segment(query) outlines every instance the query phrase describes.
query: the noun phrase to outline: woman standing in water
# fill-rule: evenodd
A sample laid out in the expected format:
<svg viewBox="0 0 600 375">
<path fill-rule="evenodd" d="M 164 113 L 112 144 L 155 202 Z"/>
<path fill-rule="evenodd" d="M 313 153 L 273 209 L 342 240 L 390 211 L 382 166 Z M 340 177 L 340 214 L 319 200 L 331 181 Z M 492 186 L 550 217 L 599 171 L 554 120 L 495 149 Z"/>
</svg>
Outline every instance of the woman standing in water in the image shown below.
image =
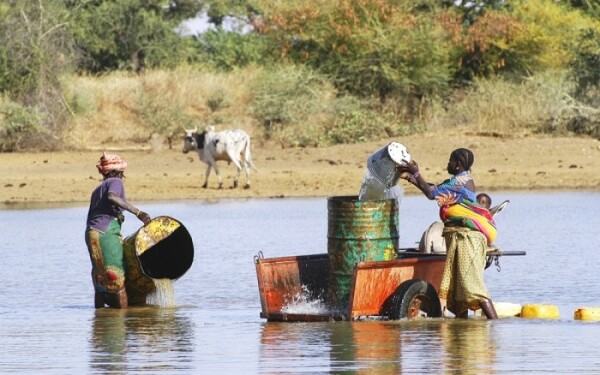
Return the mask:
<svg viewBox="0 0 600 375">
<path fill-rule="evenodd" d="M 146 225 L 151 221 L 150 216 L 127 202 L 123 185 L 124 171 L 127 166 L 127 162 L 117 155 L 108 154 L 104 153 L 96 167 L 104 179 L 92 192 L 87 219 L 85 238 L 92 264 L 92 279 L 95 291 L 95 307 L 100 308 L 106 306 L 117 308 L 125 308 L 129 305 L 125 287 L 125 276 L 121 230 L 121 225 L 124 220 L 123 210 L 131 212 Z"/>
<path fill-rule="evenodd" d="M 444 223 L 443 234 L 447 249 L 447 258 L 439 293 L 440 299 L 447 300 L 447 308 L 458 317 L 467 318 L 468 309 L 475 310 L 481 308 L 488 319 L 496 319 L 497 315 L 483 278 L 486 261 L 486 247 L 494 241 L 496 234 L 494 221 L 489 211 L 477 204 L 474 182 L 469 172 L 474 160 L 473 154 L 469 149 L 459 148 L 451 153 L 447 167 L 447 171 L 452 177 L 438 185 L 429 184 L 420 173 L 418 165 L 413 159 L 407 166 L 408 172 L 402 176 L 419 188 L 428 199 L 436 200 L 440 208 L 440 217 Z"/>
</svg>

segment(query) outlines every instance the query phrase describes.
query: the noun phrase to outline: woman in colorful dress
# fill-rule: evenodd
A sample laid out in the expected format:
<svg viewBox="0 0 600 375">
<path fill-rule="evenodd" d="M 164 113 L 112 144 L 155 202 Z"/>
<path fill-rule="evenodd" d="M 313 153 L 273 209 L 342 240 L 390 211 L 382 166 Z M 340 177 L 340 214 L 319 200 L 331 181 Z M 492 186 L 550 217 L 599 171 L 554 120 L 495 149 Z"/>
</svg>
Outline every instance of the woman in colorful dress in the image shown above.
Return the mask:
<svg viewBox="0 0 600 375">
<path fill-rule="evenodd" d="M 87 219 L 85 238 L 92 264 L 92 279 L 95 291 L 95 307 L 100 308 L 106 306 L 117 308 L 125 308 L 129 305 L 125 287 L 125 275 L 121 229 L 121 225 L 124 220 L 123 210 L 132 213 L 146 225 L 152 220 L 149 215 L 135 207 L 126 200 L 123 182 L 124 171 L 127 166 L 127 162 L 117 155 L 104 153 L 96 167 L 104 179 L 92 192 Z"/>
<path fill-rule="evenodd" d="M 486 248 L 494 242 L 496 235 L 495 223 L 489 210 L 477 203 L 475 184 L 469 172 L 474 160 L 473 152 L 464 148 L 458 148 L 451 153 L 447 167 L 447 171 L 452 177 L 438 185 L 429 184 L 420 173 L 417 162 L 412 160 L 407 167 L 408 172 L 402 176 L 420 189 L 428 199 L 436 200 L 440 208 L 440 217 L 444 224 L 443 234 L 447 249 L 447 258 L 439 292 L 439 298 L 446 301 L 446 307 L 457 317 L 466 318 L 469 309 L 474 310 L 481 308 L 488 319 L 496 319 L 497 315 L 483 278 L 483 273 L 486 263 Z"/>
</svg>

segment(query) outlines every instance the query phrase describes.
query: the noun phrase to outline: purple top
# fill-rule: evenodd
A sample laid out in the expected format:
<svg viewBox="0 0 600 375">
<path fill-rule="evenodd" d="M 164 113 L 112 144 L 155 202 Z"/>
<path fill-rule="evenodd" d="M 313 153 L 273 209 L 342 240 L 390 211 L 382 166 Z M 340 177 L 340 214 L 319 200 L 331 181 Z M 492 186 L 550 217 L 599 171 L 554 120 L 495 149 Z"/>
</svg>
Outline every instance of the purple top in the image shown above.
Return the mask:
<svg viewBox="0 0 600 375">
<path fill-rule="evenodd" d="M 91 194 L 90 205 L 87 218 L 87 230 L 91 228 L 103 232 L 107 230 L 109 221 L 117 217 L 117 215 L 122 213 L 122 209 L 108 200 L 108 193 L 111 192 L 125 200 L 125 195 L 123 182 L 121 178 L 111 177 L 102 181 Z"/>
<path fill-rule="evenodd" d="M 434 197 L 437 201 L 439 206 L 449 205 L 462 202 L 464 198 L 466 198 L 474 202 L 476 201 L 476 193 L 467 187 L 467 183 L 472 180 L 472 177 L 465 171 L 458 174 L 436 186 L 433 190 Z"/>
</svg>

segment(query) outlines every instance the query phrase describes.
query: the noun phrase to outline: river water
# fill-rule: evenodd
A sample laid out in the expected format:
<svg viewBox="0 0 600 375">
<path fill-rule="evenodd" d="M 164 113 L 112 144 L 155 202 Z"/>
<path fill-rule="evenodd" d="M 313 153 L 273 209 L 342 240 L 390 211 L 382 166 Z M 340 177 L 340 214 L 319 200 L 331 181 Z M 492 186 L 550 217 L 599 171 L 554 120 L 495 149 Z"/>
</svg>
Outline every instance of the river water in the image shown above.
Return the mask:
<svg viewBox="0 0 600 375">
<path fill-rule="evenodd" d="M 527 373 L 600 373 L 600 323 L 574 320 L 573 313 L 579 307 L 600 307 L 600 276 L 597 270 L 600 248 L 596 215 L 600 206 L 600 192 L 493 192 L 494 205 L 508 198 L 510 205 L 497 218 L 499 233 L 496 244 L 505 251 L 526 250 L 527 256 L 502 257 L 500 273 L 492 266 L 484 273 L 493 301 L 523 304 L 537 303 L 557 305 L 561 314 L 558 320 L 511 318 L 490 321 L 474 318 L 466 320 L 438 319 L 392 322 L 268 323 L 259 317 L 260 304 L 253 258 L 260 250 L 266 257 L 327 253 L 327 198 L 156 202 L 138 204 L 153 216 L 168 215 L 181 221 L 192 235 L 196 255 L 191 269 L 174 284 L 175 308 L 141 307 L 124 310 L 94 309 L 89 259 L 84 242 L 84 228 L 87 206 L 10 208 L 0 209 L 0 281 L 0 373 L 42 374 L 193 374 L 263 374 L 458 373 L 462 374 Z M 403 198 L 400 209 L 400 247 L 412 247 L 437 215 L 436 204 L 419 195 Z M 138 231 L 139 222 L 129 214 L 122 230 L 125 236 Z"/>
</svg>

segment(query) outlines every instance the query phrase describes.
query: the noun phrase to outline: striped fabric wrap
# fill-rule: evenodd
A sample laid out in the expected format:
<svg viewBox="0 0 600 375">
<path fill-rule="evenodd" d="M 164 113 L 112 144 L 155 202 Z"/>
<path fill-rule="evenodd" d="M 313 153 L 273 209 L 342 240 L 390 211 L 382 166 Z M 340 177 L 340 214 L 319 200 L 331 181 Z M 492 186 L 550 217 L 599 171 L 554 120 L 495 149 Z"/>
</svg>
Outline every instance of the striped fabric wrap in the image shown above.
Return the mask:
<svg viewBox="0 0 600 375">
<path fill-rule="evenodd" d="M 485 208 L 478 205 L 478 204 L 467 199 L 463 199 L 461 203 L 457 203 L 452 205 L 445 205 L 440 208 L 440 219 L 446 224 L 450 224 L 458 222 L 463 223 L 461 225 L 480 232 L 486 237 L 489 246 L 495 241 L 497 235 L 497 231 L 494 220 L 490 212 Z"/>
</svg>

